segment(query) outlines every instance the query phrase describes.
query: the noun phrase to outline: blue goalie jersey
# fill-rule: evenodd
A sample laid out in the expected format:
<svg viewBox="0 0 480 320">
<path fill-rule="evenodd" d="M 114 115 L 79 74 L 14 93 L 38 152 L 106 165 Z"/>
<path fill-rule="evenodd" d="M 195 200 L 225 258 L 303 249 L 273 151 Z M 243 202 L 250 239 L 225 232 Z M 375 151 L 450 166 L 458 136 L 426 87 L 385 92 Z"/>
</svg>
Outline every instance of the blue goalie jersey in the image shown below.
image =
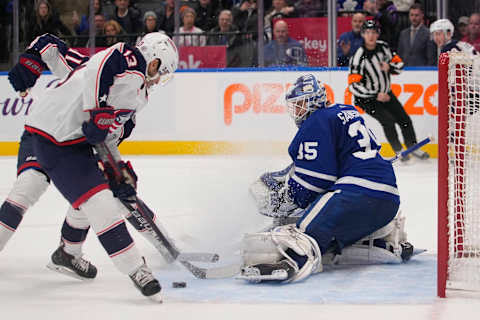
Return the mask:
<svg viewBox="0 0 480 320">
<path fill-rule="evenodd" d="M 391 163 L 380 156 L 379 151 L 381 146 L 377 143 L 373 134 L 365 125 L 364 120 L 353 106 L 337 104 L 326 108 L 318 109 L 304 121 L 289 147 L 289 154 L 294 163 L 294 169 L 289 180 L 289 194 L 295 203 L 304 209 L 321 194 L 331 191 L 344 190 L 361 193 L 373 197 L 388 199 L 399 203 L 399 196 L 394 171 Z"/>
</svg>

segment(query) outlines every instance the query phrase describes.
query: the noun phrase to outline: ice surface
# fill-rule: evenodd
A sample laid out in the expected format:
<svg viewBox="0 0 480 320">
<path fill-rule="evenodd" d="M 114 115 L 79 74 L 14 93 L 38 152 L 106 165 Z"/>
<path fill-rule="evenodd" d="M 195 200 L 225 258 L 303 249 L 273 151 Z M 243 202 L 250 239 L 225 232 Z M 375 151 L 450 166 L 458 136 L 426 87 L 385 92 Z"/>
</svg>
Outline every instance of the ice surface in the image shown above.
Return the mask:
<svg viewBox="0 0 480 320">
<path fill-rule="evenodd" d="M 164 304 L 157 306 L 141 296 L 126 277 L 117 272 L 94 235 L 90 234 L 85 245 L 85 254 L 100 269 L 97 278 L 90 282 L 81 282 L 50 271 L 45 268 L 50 255 L 58 245 L 60 228 L 67 205 L 53 186 L 28 213 L 18 231 L 0 255 L 0 293 L 1 319 L 191 319 L 290 319 L 294 318 L 342 319 L 478 319 L 480 301 L 477 296 L 455 294 L 449 299 L 436 299 L 436 219 L 437 195 L 436 160 L 429 160 L 396 168 L 409 240 L 417 247 L 428 249 L 427 253 L 414 257 L 410 263 L 399 265 L 359 266 L 342 267 L 313 276 L 301 283 L 285 285 L 264 284 L 253 285 L 234 279 L 198 280 L 178 265 L 166 266 L 159 254 L 133 230 L 136 242 L 163 285 Z M 268 224 L 269 220 L 256 214 L 247 192 L 248 185 L 265 170 L 280 170 L 289 163 L 288 158 L 203 156 L 147 157 L 130 157 L 139 177 L 139 194 L 157 214 L 179 246 L 188 251 L 215 251 L 221 254 L 221 265 L 235 260 L 239 242 L 243 233 L 258 230 Z M 0 162 L 0 198 L 5 199 L 15 178 L 15 157 L 1 157 Z M 180 289 L 171 287 L 172 281 L 187 281 L 187 287 Z"/>
</svg>

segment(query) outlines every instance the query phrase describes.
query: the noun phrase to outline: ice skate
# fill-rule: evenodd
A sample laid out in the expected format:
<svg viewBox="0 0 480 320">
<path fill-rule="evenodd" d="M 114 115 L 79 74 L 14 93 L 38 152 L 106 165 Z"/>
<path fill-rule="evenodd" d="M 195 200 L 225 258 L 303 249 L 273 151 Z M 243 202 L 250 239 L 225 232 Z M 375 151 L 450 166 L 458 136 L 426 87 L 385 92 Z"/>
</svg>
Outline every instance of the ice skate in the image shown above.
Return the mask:
<svg viewBox="0 0 480 320">
<path fill-rule="evenodd" d="M 63 244 L 51 255 L 51 261 L 46 267 L 52 270 L 66 275 L 80 280 L 90 280 L 95 278 L 97 274 L 97 268 L 92 264 L 88 261 L 80 257 L 76 257 L 65 252 Z"/>
<path fill-rule="evenodd" d="M 410 154 L 403 157 L 400 157 L 400 163 L 403 165 L 409 165 L 413 163 L 414 162 L 413 158 Z"/>
<path fill-rule="evenodd" d="M 413 150 L 412 155 L 416 158 L 417 158 L 421 160 L 426 160 L 430 158 L 429 154 L 419 149 L 414 151 Z"/>
<path fill-rule="evenodd" d="M 411 243 L 404 241 L 406 242 L 401 242 L 400 245 L 402 249 L 401 256 L 403 262 L 410 260 L 414 253 L 414 247 Z"/>
<path fill-rule="evenodd" d="M 132 274 L 129 276 L 135 285 L 141 292 L 145 296 L 154 301 L 158 302 L 162 302 L 160 294 L 161 288 L 160 284 L 157 279 L 155 279 L 150 268 L 146 264 L 144 259 L 144 264 L 139 268 Z"/>
<path fill-rule="evenodd" d="M 295 269 L 288 260 L 283 260 L 277 263 L 267 264 L 260 264 L 249 266 L 243 267 L 240 274 L 237 278 L 245 280 L 252 283 L 258 283 L 262 281 L 282 281 L 287 280 L 293 277 L 295 273 Z"/>
</svg>

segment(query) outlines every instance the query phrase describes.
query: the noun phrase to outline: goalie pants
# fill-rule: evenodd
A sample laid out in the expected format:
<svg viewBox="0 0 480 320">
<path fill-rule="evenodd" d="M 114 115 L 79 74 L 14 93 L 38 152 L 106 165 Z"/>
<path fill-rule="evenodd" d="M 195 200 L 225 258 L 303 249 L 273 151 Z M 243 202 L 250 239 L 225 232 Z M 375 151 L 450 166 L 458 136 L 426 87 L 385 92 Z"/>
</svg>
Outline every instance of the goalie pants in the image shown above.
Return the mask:
<svg viewBox="0 0 480 320">
<path fill-rule="evenodd" d="M 361 193 L 342 190 L 335 190 L 337 191 L 327 193 L 321 196 L 308 207 L 302 218 L 297 221 L 297 227 L 302 231 L 316 240 L 322 253 L 331 252 L 341 253 L 342 248 L 353 244 L 389 223 L 396 215 L 399 207 L 399 203 L 395 201 L 367 196 Z"/>
<path fill-rule="evenodd" d="M 402 146 L 399 140 L 395 124 L 398 124 L 402 132 L 404 142 L 407 148 L 412 146 L 417 143 L 414 128 L 410 117 L 406 112 L 403 107 L 391 90 L 389 93 L 390 101 L 386 102 L 382 102 L 371 99 L 365 100 L 357 98 L 355 99 L 355 103 L 364 110 L 371 116 L 377 120 L 382 125 L 385 135 L 393 150 L 397 153 L 402 150 Z"/>
</svg>

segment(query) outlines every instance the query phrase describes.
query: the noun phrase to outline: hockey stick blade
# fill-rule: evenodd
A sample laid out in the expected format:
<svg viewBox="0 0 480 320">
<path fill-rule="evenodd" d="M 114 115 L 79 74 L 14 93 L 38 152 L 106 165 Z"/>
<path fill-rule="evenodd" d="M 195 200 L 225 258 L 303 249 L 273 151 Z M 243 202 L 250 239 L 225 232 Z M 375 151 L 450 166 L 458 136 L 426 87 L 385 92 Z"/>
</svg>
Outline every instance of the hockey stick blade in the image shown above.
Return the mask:
<svg viewBox="0 0 480 320">
<path fill-rule="evenodd" d="M 219 255 L 215 253 L 192 252 L 191 252 L 180 252 L 176 260 L 185 261 L 209 262 L 212 263 L 218 262 L 219 258 Z"/>
<path fill-rule="evenodd" d="M 210 268 L 202 268 L 194 265 L 187 261 L 179 261 L 182 265 L 190 271 L 196 278 L 203 279 L 211 279 L 230 278 L 240 273 L 241 263 L 233 263 L 233 264 L 220 267 Z"/>
<path fill-rule="evenodd" d="M 402 152 L 391 159 L 389 161 L 393 163 L 399 159 L 405 158 L 407 156 L 411 153 L 417 150 L 423 146 L 431 142 L 432 140 L 432 138 L 431 137 L 427 137 L 416 144 L 410 147 L 403 151 Z"/>
</svg>

